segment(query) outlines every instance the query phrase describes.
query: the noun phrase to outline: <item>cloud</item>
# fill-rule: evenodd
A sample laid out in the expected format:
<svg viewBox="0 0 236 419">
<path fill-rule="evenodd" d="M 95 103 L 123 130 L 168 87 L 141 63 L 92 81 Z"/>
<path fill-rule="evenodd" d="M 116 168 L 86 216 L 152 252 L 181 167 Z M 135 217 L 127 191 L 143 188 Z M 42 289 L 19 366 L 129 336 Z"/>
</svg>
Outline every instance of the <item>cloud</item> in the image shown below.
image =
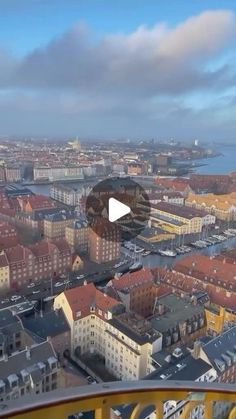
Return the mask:
<svg viewBox="0 0 236 419">
<path fill-rule="evenodd" d="M 229 88 L 235 85 L 235 63 L 212 66 L 212 62 L 219 60 L 228 48 L 235 49 L 233 42 L 236 32 L 235 16 L 228 10 L 207 11 L 188 19 L 174 27 L 169 27 L 164 22 L 151 27 L 141 26 L 131 34 L 110 34 L 99 40 L 84 24 L 78 24 L 58 38 L 54 39 L 45 48 L 38 48 L 21 58 L 15 58 L 4 50 L 0 50 L 0 109 L 12 109 L 13 114 L 19 112 L 25 121 L 19 125 L 27 127 L 27 114 L 36 115 L 33 119 L 36 132 L 39 128 L 38 118 L 45 121 L 45 131 L 57 131 L 59 118 L 65 125 L 62 131 L 66 132 L 68 128 L 86 133 L 86 124 L 90 121 L 105 135 L 118 132 L 122 135 L 133 133 L 133 125 L 137 120 L 143 134 L 150 135 L 150 129 L 166 126 L 166 133 L 172 121 L 178 133 L 180 129 L 178 119 L 187 118 L 189 128 L 200 117 L 205 120 L 202 113 L 196 113 L 188 99 L 194 91 L 199 93 L 204 103 L 204 94 L 212 92 L 220 97 Z"/>
</svg>

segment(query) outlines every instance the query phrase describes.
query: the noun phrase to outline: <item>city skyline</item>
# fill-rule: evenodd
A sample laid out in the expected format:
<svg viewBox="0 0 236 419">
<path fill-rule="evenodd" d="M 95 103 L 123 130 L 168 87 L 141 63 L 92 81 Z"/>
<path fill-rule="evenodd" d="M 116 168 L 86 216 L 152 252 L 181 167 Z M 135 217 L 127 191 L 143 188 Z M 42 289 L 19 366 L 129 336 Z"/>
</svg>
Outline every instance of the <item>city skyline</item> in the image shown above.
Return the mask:
<svg viewBox="0 0 236 419">
<path fill-rule="evenodd" d="M 147 3 L 130 1 L 108 4 L 104 1 L 71 2 L 60 1 L 56 2 L 42 1 L 22 1 L 20 8 L 14 0 L 2 1 L 0 56 L 0 134 L 4 135 L 60 137 L 78 135 L 84 138 L 164 138 L 191 139 L 196 137 L 202 140 L 234 140 L 236 107 L 235 86 L 236 49 L 233 43 L 236 31 L 235 6 L 232 1 L 211 1 L 188 5 L 181 1 L 174 1 L 171 7 L 162 2 L 158 5 L 152 0 Z"/>
</svg>

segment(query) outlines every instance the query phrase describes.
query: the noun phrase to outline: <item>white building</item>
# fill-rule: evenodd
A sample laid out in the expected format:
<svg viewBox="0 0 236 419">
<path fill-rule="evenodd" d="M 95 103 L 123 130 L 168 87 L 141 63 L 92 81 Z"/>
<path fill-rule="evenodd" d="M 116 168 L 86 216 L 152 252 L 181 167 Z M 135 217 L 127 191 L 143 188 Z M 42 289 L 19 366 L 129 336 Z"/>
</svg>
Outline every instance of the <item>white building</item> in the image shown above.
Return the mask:
<svg viewBox="0 0 236 419">
<path fill-rule="evenodd" d="M 90 283 L 83 286 L 67 290 L 55 298 L 54 305 L 54 309 L 62 308 L 69 324 L 71 329 L 71 340 L 72 354 L 76 350 L 76 354 L 88 352 L 96 352 L 102 355 L 105 359 L 105 366 L 109 370 L 118 378 L 124 380 L 137 380 L 147 375 L 151 370 L 151 355 L 162 348 L 162 335 L 159 333 L 150 329 L 150 325 L 145 321 L 142 327 L 139 331 L 135 329 L 135 325 L 130 322 L 136 319 L 130 319 L 124 311 L 124 306 L 114 299 L 104 294 L 95 288 L 94 284 Z"/>
</svg>

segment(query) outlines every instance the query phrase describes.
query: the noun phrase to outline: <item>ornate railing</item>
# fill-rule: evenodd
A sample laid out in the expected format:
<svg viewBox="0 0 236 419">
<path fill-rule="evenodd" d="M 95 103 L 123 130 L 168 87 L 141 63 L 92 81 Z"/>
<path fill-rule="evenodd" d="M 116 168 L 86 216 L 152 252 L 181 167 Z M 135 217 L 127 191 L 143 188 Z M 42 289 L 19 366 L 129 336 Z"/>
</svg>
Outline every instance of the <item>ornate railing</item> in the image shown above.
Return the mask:
<svg viewBox="0 0 236 419">
<path fill-rule="evenodd" d="M 150 406 L 150 413 L 156 411 L 156 418 L 171 418 L 174 413 L 172 409 L 179 410 L 179 418 L 189 418 L 192 410 L 198 408 L 202 410 L 204 419 L 214 419 L 218 416 L 213 412 L 216 407 L 222 405 L 224 409 L 225 415 L 220 417 L 232 419 L 236 419 L 236 386 L 227 384 L 217 383 L 178 382 L 172 381 L 161 382 L 159 381 L 135 381 L 133 382 L 117 382 L 100 384 L 81 387 L 62 389 L 26 398 L 22 398 L 12 401 L 0 402 L 0 418 L 25 419 L 64 419 L 73 414 L 86 411 L 94 411 L 95 419 L 107 419 L 116 418 L 114 411 L 121 411 L 120 407 L 123 405 L 128 405 L 125 418 L 138 419 L 143 410 Z M 170 406 L 172 406 L 167 413 L 165 406 L 167 401 L 171 401 Z"/>
</svg>

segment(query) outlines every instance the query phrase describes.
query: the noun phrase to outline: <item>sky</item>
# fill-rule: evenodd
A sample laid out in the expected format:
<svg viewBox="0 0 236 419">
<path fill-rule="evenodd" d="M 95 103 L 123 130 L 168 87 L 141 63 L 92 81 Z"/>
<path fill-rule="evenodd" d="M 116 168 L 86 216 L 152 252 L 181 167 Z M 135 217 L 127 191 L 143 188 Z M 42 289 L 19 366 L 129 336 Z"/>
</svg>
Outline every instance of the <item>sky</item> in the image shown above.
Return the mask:
<svg viewBox="0 0 236 419">
<path fill-rule="evenodd" d="M 236 0 L 200 0 L 196 1 L 180 0 L 163 1 L 151 0 L 0 0 L 0 135 L 14 136 L 71 137 L 102 139 L 137 138 L 150 138 L 188 140 L 196 138 L 210 141 L 219 140 L 236 141 Z"/>
</svg>

